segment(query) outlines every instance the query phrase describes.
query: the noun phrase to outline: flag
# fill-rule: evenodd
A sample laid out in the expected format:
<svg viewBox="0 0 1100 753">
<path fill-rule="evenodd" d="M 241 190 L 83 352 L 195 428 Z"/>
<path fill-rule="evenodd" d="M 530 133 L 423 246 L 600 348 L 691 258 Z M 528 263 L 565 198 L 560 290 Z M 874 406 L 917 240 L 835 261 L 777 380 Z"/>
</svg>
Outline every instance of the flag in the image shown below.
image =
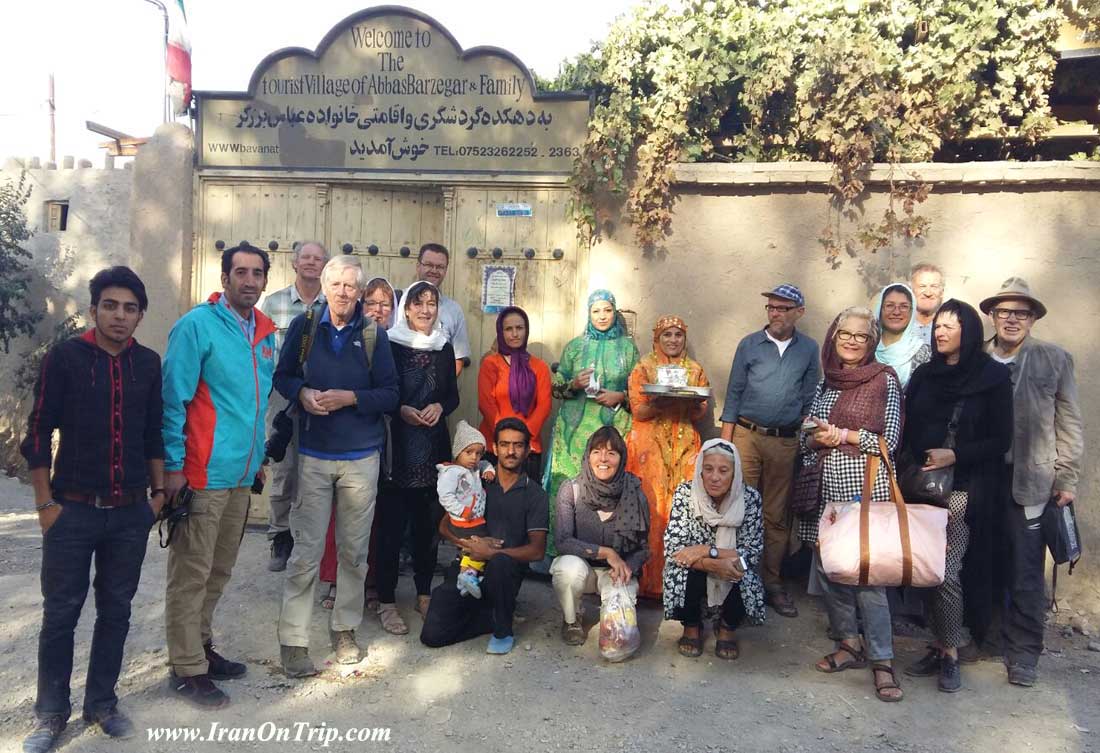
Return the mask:
<svg viewBox="0 0 1100 753">
<path fill-rule="evenodd" d="M 168 89 L 174 115 L 185 114 L 189 111 L 191 96 L 191 46 L 185 9 L 183 0 L 166 0 L 165 6 L 168 17 L 168 38 L 166 56 L 166 70 L 168 78 Z"/>
</svg>

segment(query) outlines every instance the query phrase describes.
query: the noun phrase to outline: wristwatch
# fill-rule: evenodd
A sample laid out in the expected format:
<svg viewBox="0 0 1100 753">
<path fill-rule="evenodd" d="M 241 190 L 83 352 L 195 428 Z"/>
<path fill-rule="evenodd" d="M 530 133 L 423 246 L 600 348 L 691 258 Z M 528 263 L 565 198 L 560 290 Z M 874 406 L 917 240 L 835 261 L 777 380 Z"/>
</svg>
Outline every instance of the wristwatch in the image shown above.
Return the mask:
<svg viewBox="0 0 1100 753">
<path fill-rule="evenodd" d="M 719 555 L 719 549 L 715 546 L 712 545 L 709 550 L 709 557 L 712 559 L 717 559 Z"/>
</svg>

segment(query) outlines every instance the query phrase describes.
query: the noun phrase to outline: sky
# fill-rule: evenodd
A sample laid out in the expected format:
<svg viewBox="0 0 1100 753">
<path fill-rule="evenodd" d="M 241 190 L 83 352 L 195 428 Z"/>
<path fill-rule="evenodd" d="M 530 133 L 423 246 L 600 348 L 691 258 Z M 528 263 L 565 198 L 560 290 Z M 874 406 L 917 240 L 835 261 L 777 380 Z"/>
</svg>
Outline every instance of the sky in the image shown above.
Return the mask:
<svg viewBox="0 0 1100 753">
<path fill-rule="evenodd" d="M 49 148 L 47 95 L 49 73 L 55 76 L 57 158 L 69 155 L 102 164 L 103 151 L 96 146 L 105 139 L 85 129 L 87 119 L 135 136 L 149 136 L 162 120 L 163 64 L 163 21 L 159 9 L 143 0 L 4 0 L 0 9 L 0 28 L 6 31 L 0 55 L 0 162 L 10 156 L 48 158 Z M 365 0 L 185 0 L 192 46 L 193 85 L 196 89 L 244 90 L 257 63 L 270 52 L 290 45 L 312 49 L 335 24 L 352 13 L 375 4 Z M 504 3 L 488 0 L 421 0 L 409 4 L 446 27 L 464 49 L 487 44 L 509 50 L 542 76 L 553 76 L 561 60 L 587 50 L 593 40 L 603 39 L 612 20 L 641 0 L 556 0 L 546 3 Z"/>
</svg>

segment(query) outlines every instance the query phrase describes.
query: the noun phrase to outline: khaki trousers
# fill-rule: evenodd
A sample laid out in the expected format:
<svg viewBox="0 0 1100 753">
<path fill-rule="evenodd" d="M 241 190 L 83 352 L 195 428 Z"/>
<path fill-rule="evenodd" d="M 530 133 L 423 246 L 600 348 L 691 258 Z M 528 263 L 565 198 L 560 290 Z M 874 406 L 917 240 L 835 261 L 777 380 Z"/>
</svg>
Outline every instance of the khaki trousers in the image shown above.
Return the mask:
<svg viewBox="0 0 1100 753">
<path fill-rule="evenodd" d="M 212 615 L 235 566 L 247 518 L 250 499 L 250 487 L 195 490 L 189 517 L 176 528 L 168 555 L 165 613 L 169 663 L 176 676 L 185 677 L 207 674 L 208 667 L 203 646 L 212 640 Z"/>
<path fill-rule="evenodd" d="M 267 469 L 269 496 L 269 516 L 268 537 L 272 538 L 277 534 L 289 530 L 289 517 L 292 504 L 297 496 L 298 474 L 298 422 L 295 418 L 295 435 L 289 443 L 283 462 L 268 464 Z M 265 423 L 268 438 L 272 435 L 272 423 L 276 414 L 285 408 L 288 402 L 275 390 L 270 393 Z"/>
<path fill-rule="evenodd" d="M 613 587 L 609 567 L 594 568 L 583 558 L 573 555 L 561 555 L 554 559 L 550 568 L 553 586 L 563 612 L 563 619 L 569 623 L 577 622 L 578 610 L 583 594 L 599 593 L 602 601 L 608 597 L 608 593 Z M 631 606 L 636 605 L 638 582 L 636 577 L 632 577 L 626 588 L 631 598 Z"/>
<path fill-rule="evenodd" d="M 364 607 L 364 592 L 370 536 L 375 510 L 379 469 L 379 455 L 375 453 L 368 457 L 355 460 L 326 460 L 304 455 L 299 456 L 298 496 L 291 508 L 290 527 L 295 543 L 287 568 L 277 635 L 281 645 L 308 647 L 315 588 L 319 578 L 319 569 L 330 519 L 335 505 L 335 535 L 337 560 L 336 595 L 330 623 L 333 631 L 355 630 L 361 624 Z"/>
<path fill-rule="evenodd" d="M 761 576 L 767 592 L 781 591 L 780 567 L 787 550 L 790 531 L 789 501 L 793 479 L 795 461 L 798 453 L 798 439 L 765 436 L 736 424 L 732 440 L 740 455 L 744 483 L 755 488 L 761 493 L 763 505 L 764 547 L 761 562 Z"/>
</svg>

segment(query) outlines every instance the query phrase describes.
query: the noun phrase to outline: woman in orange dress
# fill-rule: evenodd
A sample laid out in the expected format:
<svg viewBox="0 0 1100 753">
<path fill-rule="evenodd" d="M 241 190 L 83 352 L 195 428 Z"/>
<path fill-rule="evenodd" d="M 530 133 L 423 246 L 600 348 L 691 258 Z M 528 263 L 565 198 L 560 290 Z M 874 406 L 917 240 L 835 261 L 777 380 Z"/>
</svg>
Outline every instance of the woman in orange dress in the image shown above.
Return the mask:
<svg viewBox="0 0 1100 753">
<path fill-rule="evenodd" d="M 628 437 L 628 471 L 639 477 L 650 507 L 649 556 L 641 575 L 639 591 L 642 596 L 661 598 L 664 563 L 663 539 L 675 488 L 684 481 L 693 478 L 696 457 L 701 447 L 701 437 L 694 424 L 706 415 L 708 401 L 654 396 L 643 394 L 643 384 L 659 384 L 658 367 L 679 367 L 685 371 L 687 386 L 708 387 L 709 382 L 700 364 L 687 356 L 687 327 L 680 317 L 666 316 L 659 319 L 653 331 L 653 351 L 638 362 L 629 378 L 628 395 L 634 423 Z"/>
<path fill-rule="evenodd" d="M 541 479 L 542 446 L 540 434 L 552 408 L 551 377 L 547 363 L 527 352 L 530 329 L 528 316 L 522 308 L 511 306 L 501 311 L 496 322 L 497 339 L 496 348 L 485 356 L 480 365 L 478 380 L 478 404 L 483 417 L 480 430 L 489 442 L 486 448 L 487 459 L 495 464 L 495 447 L 492 440 L 496 423 L 505 418 L 520 418 L 531 432 L 531 451 L 528 457 L 527 470 L 529 477 L 538 483 Z"/>
</svg>

